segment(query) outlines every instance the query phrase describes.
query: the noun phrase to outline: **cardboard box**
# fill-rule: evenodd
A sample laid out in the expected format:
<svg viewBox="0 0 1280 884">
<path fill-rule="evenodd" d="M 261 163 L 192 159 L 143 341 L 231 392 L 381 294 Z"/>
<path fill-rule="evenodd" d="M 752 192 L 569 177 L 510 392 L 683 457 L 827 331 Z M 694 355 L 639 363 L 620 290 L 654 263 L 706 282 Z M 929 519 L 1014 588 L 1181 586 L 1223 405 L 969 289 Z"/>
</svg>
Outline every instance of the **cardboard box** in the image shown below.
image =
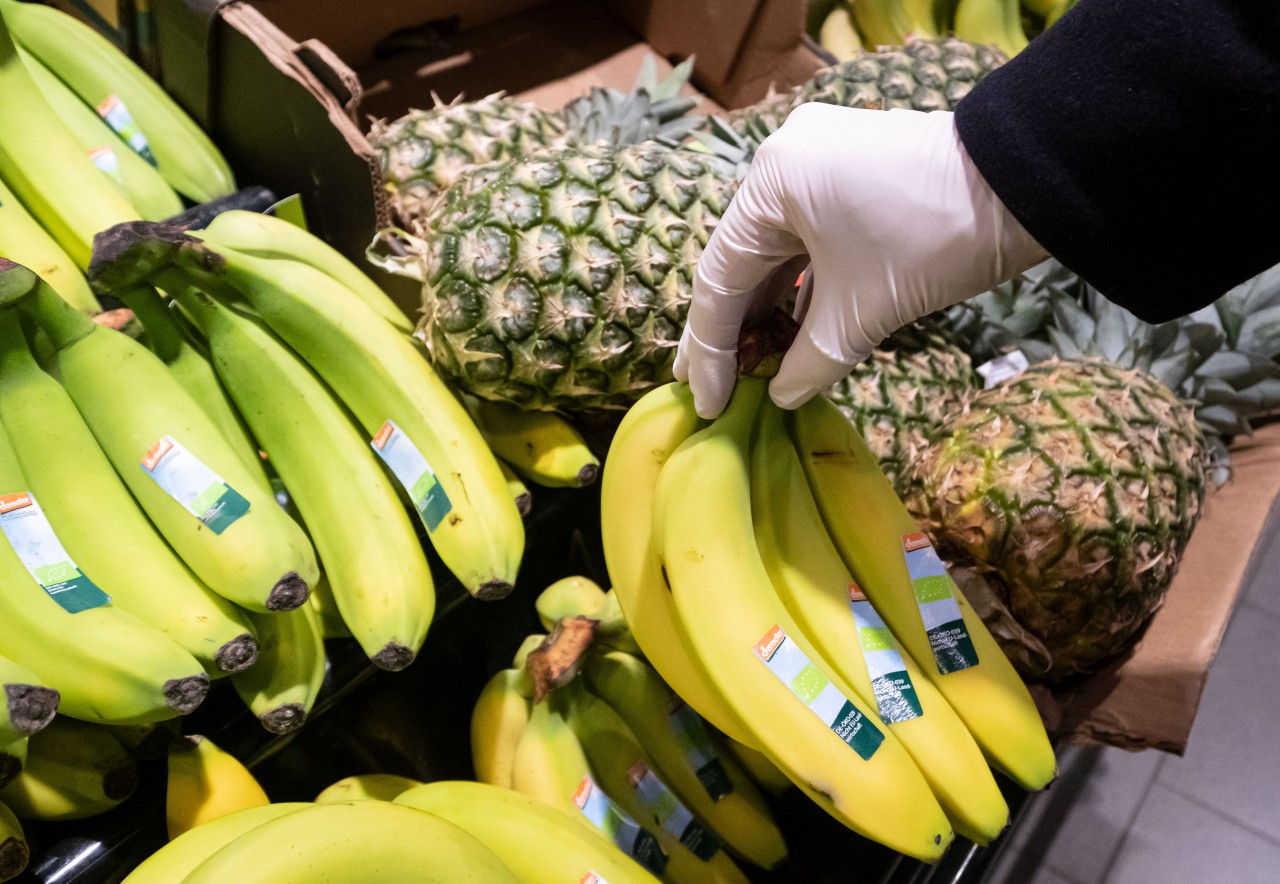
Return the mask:
<svg viewBox="0 0 1280 884">
<path fill-rule="evenodd" d="M 593 85 L 630 86 L 644 54 L 651 51 L 663 65 L 695 56 L 694 83 L 708 98 L 707 109 L 741 106 L 765 96 L 771 85 L 788 86 L 804 81 L 824 64 L 804 36 L 804 0 L 721 0 L 692 4 L 674 0 L 385 0 L 373 4 L 320 0 L 152 0 L 152 15 L 161 82 L 215 138 L 244 182 L 265 185 L 281 195 L 300 194 L 312 230 L 363 265 L 364 251 L 376 231 L 392 223 L 375 154 L 366 137 L 372 118 L 395 118 L 412 108 L 432 106 L 434 94 L 446 100 L 505 91 L 554 109 Z M 418 288 L 407 279 L 374 273 L 406 312 L 418 310 Z"/>
</svg>

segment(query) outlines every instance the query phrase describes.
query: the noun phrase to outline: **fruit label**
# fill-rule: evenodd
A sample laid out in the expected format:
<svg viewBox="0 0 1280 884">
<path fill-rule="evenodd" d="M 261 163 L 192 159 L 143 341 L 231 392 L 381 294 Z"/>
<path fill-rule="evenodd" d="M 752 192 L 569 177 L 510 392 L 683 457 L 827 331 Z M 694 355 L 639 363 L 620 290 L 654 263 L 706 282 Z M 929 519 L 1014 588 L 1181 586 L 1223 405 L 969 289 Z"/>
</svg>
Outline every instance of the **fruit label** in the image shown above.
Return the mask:
<svg viewBox="0 0 1280 884">
<path fill-rule="evenodd" d="M 638 760 L 627 773 L 628 779 L 632 784 L 641 803 L 665 831 L 673 836 L 692 853 L 703 861 L 710 861 L 720 849 L 721 844 L 717 836 L 702 825 L 679 799 L 652 771 L 644 760 Z"/>
<path fill-rule="evenodd" d="M 118 183 L 123 183 L 123 178 L 120 172 L 118 158 L 114 151 L 108 146 L 103 145 L 88 149 L 87 155 L 98 169 Z"/>
<path fill-rule="evenodd" d="M 433 532 L 452 508 L 451 503 L 446 492 L 428 463 L 413 443 L 392 421 L 387 420 L 370 443 L 406 491 L 429 532 Z"/>
<path fill-rule="evenodd" d="M 887 725 L 919 717 L 923 714 L 917 694 L 905 664 L 899 647 L 890 630 L 857 585 L 850 582 L 848 589 L 852 613 L 881 718 Z"/>
<path fill-rule="evenodd" d="M 733 787 L 715 748 L 701 716 L 684 702 L 678 695 L 672 694 L 668 699 L 667 708 L 670 722 L 686 762 L 696 775 L 712 801 L 717 801 L 733 792 Z"/>
<path fill-rule="evenodd" d="M 250 503 L 198 458 L 170 436 L 165 435 L 145 454 L 140 466 L 159 486 L 218 536 L 250 509 Z"/>
<path fill-rule="evenodd" d="M 779 679 L 864 760 L 870 760 L 884 740 L 884 735 L 808 658 L 780 626 L 775 625 L 755 646 L 755 653 Z"/>
<path fill-rule="evenodd" d="M 634 859 L 654 875 L 660 877 L 664 872 L 668 861 L 655 836 L 645 830 L 600 789 L 591 776 L 587 774 L 583 779 L 572 797 L 573 801 L 590 822 L 603 832 L 626 854 Z"/>
<path fill-rule="evenodd" d="M 0 496 L 0 528 L 25 568 L 49 595 L 66 611 L 73 614 L 108 604 L 111 598 L 87 577 L 64 550 L 47 518 L 31 493 L 21 492 Z"/>
<path fill-rule="evenodd" d="M 96 108 L 99 115 L 113 131 L 152 166 L 156 166 L 157 162 L 150 148 L 148 139 L 135 122 L 129 110 L 121 99 L 113 94 L 104 99 Z"/>
<path fill-rule="evenodd" d="M 939 672 L 944 675 L 977 665 L 979 661 L 954 594 L 954 585 L 944 565 L 925 534 L 921 533 L 903 534 L 903 551 L 918 605 Z"/>
<path fill-rule="evenodd" d="M 580 879 L 578 884 L 608 884 L 608 881 L 593 870 L 588 870 Z"/>
</svg>

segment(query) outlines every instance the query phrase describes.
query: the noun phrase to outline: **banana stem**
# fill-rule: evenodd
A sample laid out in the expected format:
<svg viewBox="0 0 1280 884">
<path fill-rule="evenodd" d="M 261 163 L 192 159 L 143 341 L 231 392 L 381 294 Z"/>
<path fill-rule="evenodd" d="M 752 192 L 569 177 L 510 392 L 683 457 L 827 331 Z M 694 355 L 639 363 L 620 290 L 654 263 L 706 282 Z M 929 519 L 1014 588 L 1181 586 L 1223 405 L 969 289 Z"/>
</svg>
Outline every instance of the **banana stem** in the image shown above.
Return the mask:
<svg viewBox="0 0 1280 884">
<path fill-rule="evenodd" d="M 31 352 L 28 341 L 22 328 L 20 316 L 15 309 L 0 310 L 0 376 L 8 376 L 15 372 L 35 366 L 34 357 Z"/>
<path fill-rule="evenodd" d="M 160 292 L 148 285 L 141 285 L 118 292 L 119 298 L 135 315 L 142 322 L 149 348 L 166 364 L 172 362 L 189 342 L 178 320 L 174 317 Z"/>
<path fill-rule="evenodd" d="M 91 318 L 75 309 L 60 296 L 43 279 L 39 279 L 28 296 L 20 299 L 19 304 L 47 334 L 55 349 L 62 350 L 93 333 L 99 327 Z"/>
<path fill-rule="evenodd" d="M 26 297 L 36 286 L 39 278 L 33 271 L 7 258 L 0 257 L 0 307 L 11 305 Z"/>
</svg>

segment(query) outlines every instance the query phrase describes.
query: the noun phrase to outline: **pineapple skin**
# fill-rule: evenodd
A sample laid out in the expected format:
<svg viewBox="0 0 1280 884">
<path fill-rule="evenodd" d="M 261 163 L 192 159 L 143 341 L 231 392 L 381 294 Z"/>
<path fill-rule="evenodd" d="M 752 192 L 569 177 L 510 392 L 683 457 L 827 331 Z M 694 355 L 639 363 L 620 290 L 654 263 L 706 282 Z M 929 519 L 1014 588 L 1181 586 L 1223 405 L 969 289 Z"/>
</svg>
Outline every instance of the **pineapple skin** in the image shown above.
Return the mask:
<svg viewBox="0 0 1280 884">
<path fill-rule="evenodd" d="M 994 613 L 991 629 L 1024 677 L 1053 683 L 1098 668 L 1129 647 L 1148 617 L 1159 607 L 1202 510 L 1206 487 L 1207 447 L 1192 410 L 1156 378 L 1139 370 L 1123 370 L 1098 359 L 1051 361 L 1035 365 L 1021 375 L 974 396 L 967 412 L 947 419 L 938 437 L 911 467 L 908 508 L 932 538 L 942 556 L 974 580 L 959 579 L 963 588 L 986 596 L 972 599 L 977 609 Z"/>
<path fill-rule="evenodd" d="M 687 313 L 696 261 L 737 186 L 733 179 L 715 170 L 708 159 L 692 151 L 649 144 L 613 148 L 601 146 L 539 150 L 512 161 L 466 171 L 446 190 L 425 221 L 425 281 L 419 333 L 438 368 L 473 395 L 530 409 L 576 412 L 626 408 L 652 387 L 672 380 L 671 365 Z"/>
</svg>

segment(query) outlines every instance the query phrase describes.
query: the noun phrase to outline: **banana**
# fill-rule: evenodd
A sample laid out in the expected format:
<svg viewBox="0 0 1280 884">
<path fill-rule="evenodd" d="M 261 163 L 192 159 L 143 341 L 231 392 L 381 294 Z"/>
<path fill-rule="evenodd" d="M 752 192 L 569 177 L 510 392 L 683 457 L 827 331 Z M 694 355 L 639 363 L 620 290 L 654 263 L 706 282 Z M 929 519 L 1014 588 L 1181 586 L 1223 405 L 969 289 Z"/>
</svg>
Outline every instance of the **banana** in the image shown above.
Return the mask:
<svg viewBox="0 0 1280 884">
<path fill-rule="evenodd" d="M 677 446 L 705 424 L 693 409 L 692 395 L 685 384 L 667 383 L 648 392 L 625 413 L 607 452 L 601 484 L 600 518 L 604 556 L 613 591 L 625 616 L 630 632 L 646 657 L 672 689 L 721 732 L 750 745 L 755 740 L 711 688 L 710 678 L 698 658 L 691 654 L 660 565 L 652 529 L 655 486 L 663 465 Z"/>
<path fill-rule="evenodd" d="M 818 657 L 803 635 L 786 634 L 779 626 L 788 619 L 760 557 L 751 522 L 748 447 L 764 387 L 762 379 L 739 378 L 727 409 L 711 426 L 691 436 L 668 459 L 659 476 L 655 507 L 655 530 L 675 605 L 693 652 L 700 656 L 717 692 L 751 730 L 756 745 L 826 811 L 857 833 L 925 862 L 937 861 L 953 838 L 953 831 L 922 775 L 898 739 L 875 724 L 878 720 Z"/>
<path fill-rule="evenodd" d="M 725 736 L 722 742 L 726 755 L 731 756 L 760 788 L 775 797 L 781 797 L 796 788 L 789 778 L 760 751 Z"/>
<path fill-rule="evenodd" d="M 243 611 L 202 584 L 156 532 L 105 455 L 64 388 L 36 364 L 13 308 L 0 310 L 0 418 L 29 485 L 24 490 L 34 495 L 69 555 L 120 608 L 160 631 L 196 658 L 212 677 L 250 667 L 259 653 L 252 629 Z"/>
<path fill-rule="evenodd" d="M 118 806 L 133 793 L 138 781 L 137 765 L 127 751 L 105 727 L 60 716 L 28 741 L 28 756 L 22 772 L 0 791 L 0 800 L 23 820 L 76 820 L 106 812 Z"/>
<path fill-rule="evenodd" d="M 522 670 L 526 668 L 528 655 L 542 645 L 548 637 L 548 633 L 535 633 L 526 636 L 517 647 L 512 663 L 513 667 Z"/>
<path fill-rule="evenodd" d="M 608 648 L 643 657 L 643 652 L 634 638 L 627 623 L 615 590 L 611 588 L 605 594 L 604 604 L 598 615 L 600 621 L 596 634 L 597 644 Z"/>
<path fill-rule="evenodd" d="M 381 801 L 357 801 L 348 803 L 315 804 L 262 823 L 239 836 L 204 860 L 182 879 L 183 884 L 224 884 L 229 881 L 325 881 L 334 884 L 366 884 L 369 880 L 452 884 L 467 880 L 507 884 L 517 884 L 518 880 L 494 853 L 471 834 L 444 819 L 410 807 Z"/>
<path fill-rule="evenodd" d="M 243 210 L 230 210 L 219 214 L 202 230 L 202 235 L 212 242 L 258 257 L 283 259 L 301 262 L 325 273 L 342 284 L 392 325 L 405 334 L 413 334 L 415 325 L 386 293 L 360 268 L 323 240 L 301 227 L 276 216 Z"/>
<path fill-rule="evenodd" d="M 172 884 L 185 880 L 186 875 L 214 853 L 245 833 L 267 822 L 312 806 L 310 802 L 283 802 L 256 806 L 229 813 L 189 830 L 163 846 L 144 860 L 123 879 L 130 884 Z"/>
<path fill-rule="evenodd" d="M 573 575 L 560 579 L 547 586 L 535 599 L 535 609 L 540 622 L 549 632 L 565 617 L 581 616 L 598 620 L 605 603 L 605 592 L 598 584 L 586 577 Z"/>
<path fill-rule="evenodd" d="M 327 661 L 320 617 L 312 598 L 295 611 L 248 615 L 258 636 L 259 652 L 257 664 L 231 676 L 231 683 L 237 694 L 267 731 L 277 734 L 290 733 L 303 725 L 314 706 L 327 672 Z"/>
<path fill-rule="evenodd" d="M 903 6 L 903 0 L 855 0 L 851 5 L 853 20 L 860 35 L 865 48 L 873 51 L 881 47 L 902 46 L 911 28 L 911 21 Z"/>
<path fill-rule="evenodd" d="M 222 304 L 202 292 L 187 290 L 177 295 L 206 338 L 218 375 L 290 493 L 315 545 L 343 621 L 373 663 L 384 670 L 398 671 L 411 663 L 424 641 L 435 607 L 435 589 L 425 552 L 395 489 L 373 451 L 317 376 L 260 321 Z"/>
<path fill-rule="evenodd" d="M 950 588 L 978 663 L 940 675 L 904 553 L 904 538 L 920 529 L 891 487 L 867 446 L 836 406 L 820 396 L 793 412 L 788 427 L 812 493 L 829 534 L 851 574 L 889 628 L 965 724 L 990 765 L 1030 791 L 1042 789 L 1056 776 L 1056 760 L 1038 711 L 1026 687 L 976 613 L 952 583 Z"/>
<path fill-rule="evenodd" d="M 326 575 L 322 572 L 319 580 L 312 588 L 308 603 L 318 614 L 320 621 L 322 639 L 351 638 L 350 630 L 342 619 Z"/>
<path fill-rule="evenodd" d="M 321 791 L 314 799 L 315 803 L 328 803 L 347 802 L 357 800 L 373 800 L 392 801 L 407 792 L 424 785 L 422 781 L 399 775 L 386 773 L 371 773 L 345 777 L 333 783 Z"/>
<path fill-rule="evenodd" d="M 153 761 L 166 758 L 171 744 L 181 736 L 181 719 L 169 719 L 159 722 L 124 725 L 104 725 L 136 760 L 143 761 Z"/>
<path fill-rule="evenodd" d="M 100 312 L 101 306 L 83 273 L 67 253 L 26 209 L 0 179 L 0 254 L 32 269 L 49 283 L 60 296 L 80 312 L 91 314 Z"/>
<path fill-rule="evenodd" d="M 26 868 L 30 858 L 30 850 L 20 821 L 10 808 L 0 802 L 0 881 L 8 881 L 20 874 Z"/>
<path fill-rule="evenodd" d="M 838 63 L 853 59 L 864 50 L 850 10 L 846 5 L 836 4 L 823 20 L 818 36 L 818 43 L 834 56 Z"/>
<path fill-rule="evenodd" d="M 218 746 L 206 736 L 194 735 L 178 740 L 171 746 L 167 761 L 165 819 L 168 838 L 172 840 L 189 830 L 231 812 L 270 803 L 267 794 L 254 776 L 238 758 Z"/>
<path fill-rule="evenodd" d="M 0 129 L 0 176 L 45 230 L 81 269 L 88 267 L 95 234 L 115 224 L 138 219 L 138 214 L 84 153 L 41 94 L 21 60 L 6 25 L 13 26 L 8 17 L 11 6 L 31 7 L 18 3 L 0 6 L 4 17 L 0 19 L 0 119 L 7 121 Z"/>
<path fill-rule="evenodd" d="M 495 455 L 512 466 L 525 479 L 546 487 L 582 487 L 595 483 L 600 469 L 600 463 L 576 427 L 560 414 L 547 411 L 527 411 L 508 404 L 466 396 L 463 401 L 481 434 Z"/>
<path fill-rule="evenodd" d="M 22 737 L 7 745 L 0 746 L 0 788 L 12 781 L 21 771 L 25 765 L 28 752 L 28 737 Z"/>
<path fill-rule="evenodd" d="M 1010 58 L 1026 47 L 1029 41 L 1022 27 L 1021 18 L 1020 0 L 959 0 L 954 17 L 954 32 L 957 37 L 973 43 L 993 45 Z"/>
<path fill-rule="evenodd" d="M 465 829 L 492 849 L 522 882 L 529 884 L 558 884 L 599 880 L 614 884 L 656 884 L 657 879 L 635 861 L 555 811 L 517 792 L 480 783 L 461 781 L 442 781 L 423 785 L 400 794 L 393 802 L 434 814 Z"/>
<path fill-rule="evenodd" d="M 751 495 L 757 542 L 769 576 L 796 629 L 810 641 L 828 666 L 848 683 L 900 741 L 920 769 L 957 833 L 985 847 L 1008 823 L 1009 810 L 981 752 L 966 727 L 909 655 L 904 655 L 888 629 L 871 613 L 859 608 L 860 621 L 856 621 L 850 603 L 856 584 L 830 539 L 806 483 L 803 469 L 783 422 L 783 411 L 766 398 L 762 407 L 752 452 Z"/>
<path fill-rule="evenodd" d="M 116 46 L 90 26 L 61 11 L 41 5 L 4 0 L 0 4 L 0 12 L 15 41 L 54 72 L 88 105 L 104 113 L 104 104 L 114 99 L 123 106 L 145 138 L 146 147 L 158 170 L 171 187 L 194 202 L 206 202 L 235 191 L 234 176 L 218 149 L 202 130 L 161 87 Z M 132 131 L 120 133 L 127 141 Z M 105 229 L 112 221 L 97 228 Z"/>
<path fill-rule="evenodd" d="M 409 494 L 442 561 L 472 595 L 481 599 L 498 599 L 510 593 L 524 548 L 524 525 L 495 458 L 461 404 L 439 378 L 416 342 L 400 333 L 326 274 L 305 264 L 252 256 L 145 225 L 121 229 L 121 237 L 103 255 L 102 285 L 118 274 L 139 276 L 151 272 L 163 289 L 174 272 L 164 262 L 172 259 L 195 285 L 213 294 L 240 297 L 323 378 L 364 427 Z M 165 248 L 167 236 L 173 247 L 170 256 L 149 262 L 146 255 Z"/>
<path fill-rule="evenodd" d="M 532 509 L 532 495 L 529 489 L 515 469 L 503 460 L 498 459 L 498 464 L 513 500 L 522 518 L 527 517 Z"/>
<path fill-rule="evenodd" d="M 939 0 L 899 0 L 904 15 L 908 22 L 906 36 L 932 39 L 942 36 L 946 29 L 939 16 Z"/>
<path fill-rule="evenodd" d="M 511 788 L 585 822 L 573 798 L 586 778 L 591 776 L 591 767 L 574 731 L 547 699 L 532 705 L 528 719 L 517 742 L 511 761 Z"/>
<path fill-rule="evenodd" d="M 153 166 L 124 143 L 99 115 L 79 98 L 57 75 L 19 46 L 19 56 L 41 94 L 81 148 L 108 178 L 117 185 L 122 195 L 142 218 L 158 222 L 183 212 L 184 203 Z"/>
<path fill-rule="evenodd" d="M 61 381 L 112 464 L 157 529 L 196 575 L 218 594 L 251 610 L 288 610 L 301 604 L 319 573 L 314 552 L 302 529 L 264 491 L 203 409 L 174 379 L 161 360 L 132 338 L 95 323 L 71 309 L 40 280 L 24 295 L 16 279 L 0 306 L 17 301 L 34 316 L 57 348 L 57 367 Z"/>
<path fill-rule="evenodd" d="M 512 775 L 515 752 L 531 714 L 532 686 L 527 672 L 523 669 L 509 668 L 497 671 L 483 686 L 473 706 L 470 721 L 470 746 L 475 777 L 479 782 L 512 789 Z"/>
<path fill-rule="evenodd" d="M 0 687 L 3 691 L 0 708 L 0 747 L 8 745 L 24 737 L 28 737 L 47 726 L 56 713 L 60 697 L 57 691 L 41 684 L 38 678 L 17 662 L 0 655 Z"/>
<path fill-rule="evenodd" d="M 698 715 L 670 690 L 653 668 L 639 658 L 617 651 L 594 655 L 582 671 L 587 688 L 606 703 L 630 730 L 656 772 L 698 819 L 702 820 L 720 836 L 729 850 L 762 868 L 772 869 L 785 860 L 788 848 L 761 793 L 733 760 L 722 754 Z"/>
<path fill-rule="evenodd" d="M 589 760 L 593 779 L 612 800 L 652 835 L 668 858 L 662 877 L 676 884 L 703 882 L 747 882 L 746 876 L 722 848 L 722 837 L 689 810 L 657 773 L 639 742 L 620 717 L 603 701 L 574 683 L 554 694 Z"/>
</svg>

